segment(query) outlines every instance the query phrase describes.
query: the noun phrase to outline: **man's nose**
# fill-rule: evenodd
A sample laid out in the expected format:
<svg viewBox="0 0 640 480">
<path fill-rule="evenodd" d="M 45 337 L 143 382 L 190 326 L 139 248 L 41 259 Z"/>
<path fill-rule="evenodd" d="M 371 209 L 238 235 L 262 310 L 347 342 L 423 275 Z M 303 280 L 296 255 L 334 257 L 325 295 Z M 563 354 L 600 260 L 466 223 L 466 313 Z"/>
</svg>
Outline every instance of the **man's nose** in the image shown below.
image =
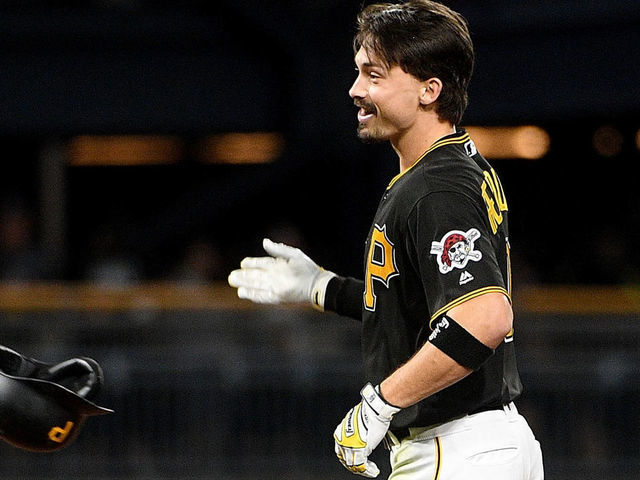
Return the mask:
<svg viewBox="0 0 640 480">
<path fill-rule="evenodd" d="M 363 87 L 362 86 L 361 77 L 359 74 L 358 76 L 352 85 L 348 92 L 350 97 L 355 99 L 356 98 L 363 98 L 366 96 L 366 92 L 365 92 Z"/>
</svg>

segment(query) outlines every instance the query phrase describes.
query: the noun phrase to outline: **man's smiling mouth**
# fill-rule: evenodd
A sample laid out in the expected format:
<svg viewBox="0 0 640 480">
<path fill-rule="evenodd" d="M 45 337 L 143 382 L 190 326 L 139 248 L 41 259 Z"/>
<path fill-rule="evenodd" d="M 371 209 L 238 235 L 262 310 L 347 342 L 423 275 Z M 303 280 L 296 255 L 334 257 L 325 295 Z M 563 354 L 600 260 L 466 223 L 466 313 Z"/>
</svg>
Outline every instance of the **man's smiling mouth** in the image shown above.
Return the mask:
<svg viewBox="0 0 640 480">
<path fill-rule="evenodd" d="M 361 102 L 354 102 L 356 106 L 361 107 L 357 115 L 358 121 L 362 123 L 367 121 L 374 116 L 375 116 L 376 112 L 375 106 Z"/>
</svg>

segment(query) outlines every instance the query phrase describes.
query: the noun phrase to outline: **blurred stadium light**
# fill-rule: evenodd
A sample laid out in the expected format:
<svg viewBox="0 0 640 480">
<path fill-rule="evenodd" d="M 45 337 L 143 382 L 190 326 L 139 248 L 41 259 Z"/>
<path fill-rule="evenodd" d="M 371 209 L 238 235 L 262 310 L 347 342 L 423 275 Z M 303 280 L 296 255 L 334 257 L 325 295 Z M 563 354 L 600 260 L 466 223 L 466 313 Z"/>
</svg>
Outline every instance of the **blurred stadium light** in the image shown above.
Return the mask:
<svg viewBox="0 0 640 480">
<path fill-rule="evenodd" d="M 621 153 L 623 148 L 624 138 L 619 129 L 609 125 L 601 126 L 594 132 L 592 144 L 596 152 L 603 157 L 612 157 Z"/>
<path fill-rule="evenodd" d="M 284 148 L 284 140 L 282 134 L 267 132 L 257 132 L 253 133 L 231 133 L 211 135 L 203 140 L 196 155 L 199 160 L 205 163 L 251 164 L 272 162 L 281 156 Z"/>
<path fill-rule="evenodd" d="M 184 145 L 180 138 L 164 136 L 144 136 L 140 135 L 128 136 L 106 136 L 86 135 L 73 138 L 69 143 L 69 166 L 124 166 L 169 164 L 176 163 L 184 157 Z"/>
<path fill-rule="evenodd" d="M 504 159 L 509 158 L 535 160 L 541 158 L 548 153 L 550 146 L 550 136 L 543 128 L 536 126 L 498 127 L 490 127 L 470 126 L 466 128 L 481 154 L 489 159 Z"/>
</svg>

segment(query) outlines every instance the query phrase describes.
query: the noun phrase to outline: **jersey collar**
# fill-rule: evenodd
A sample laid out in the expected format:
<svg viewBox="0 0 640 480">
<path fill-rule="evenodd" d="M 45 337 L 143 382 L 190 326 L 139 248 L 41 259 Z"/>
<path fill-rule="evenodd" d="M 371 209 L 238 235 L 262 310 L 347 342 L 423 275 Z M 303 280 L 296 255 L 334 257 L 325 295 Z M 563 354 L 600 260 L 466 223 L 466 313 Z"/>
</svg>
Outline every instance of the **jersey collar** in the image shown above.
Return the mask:
<svg viewBox="0 0 640 480">
<path fill-rule="evenodd" d="M 411 166 L 404 171 L 396 175 L 391 181 L 387 187 L 387 191 L 405 174 L 419 163 L 430 153 L 439 148 L 446 145 L 457 144 L 463 144 L 470 140 L 469 134 L 463 129 L 461 129 L 453 133 L 440 138 L 429 147 Z"/>
</svg>

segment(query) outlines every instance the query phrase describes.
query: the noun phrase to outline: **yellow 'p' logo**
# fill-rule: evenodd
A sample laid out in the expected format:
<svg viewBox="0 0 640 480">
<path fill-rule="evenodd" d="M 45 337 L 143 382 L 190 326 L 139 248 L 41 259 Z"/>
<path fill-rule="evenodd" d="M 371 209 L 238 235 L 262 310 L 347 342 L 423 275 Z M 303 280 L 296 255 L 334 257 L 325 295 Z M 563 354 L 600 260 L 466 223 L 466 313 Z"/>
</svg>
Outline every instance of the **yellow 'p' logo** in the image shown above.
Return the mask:
<svg viewBox="0 0 640 480">
<path fill-rule="evenodd" d="M 62 443 L 66 438 L 71 431 L 74 425 L 74 423 L 70 421 L 67 421 L 64 428 L 60 427 L 54 427 L 48 432 L 49 439 L 57 443 Z"/>
<path fill-rule="evenodd" d="M 376 224 L 373 230 L 368 253 L 365 280 L 364 305 L 367 310 L 374 311 L 376 303 L 376 296 L 374 290 L 373 279 L 377 280 L 383 283 L 385 287 L 389 288 L 389 280 L 393 277 L 399 275 L 395 262 L 394 246 L 389 240 L 386 235 L 386 224 L 381 227 Z"/>
</svg>

